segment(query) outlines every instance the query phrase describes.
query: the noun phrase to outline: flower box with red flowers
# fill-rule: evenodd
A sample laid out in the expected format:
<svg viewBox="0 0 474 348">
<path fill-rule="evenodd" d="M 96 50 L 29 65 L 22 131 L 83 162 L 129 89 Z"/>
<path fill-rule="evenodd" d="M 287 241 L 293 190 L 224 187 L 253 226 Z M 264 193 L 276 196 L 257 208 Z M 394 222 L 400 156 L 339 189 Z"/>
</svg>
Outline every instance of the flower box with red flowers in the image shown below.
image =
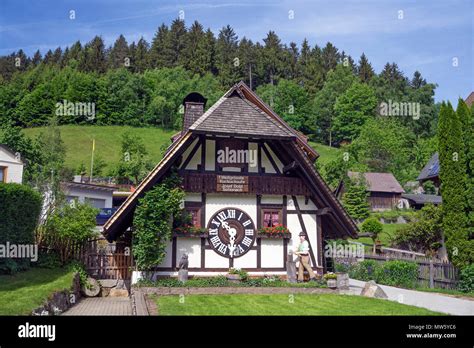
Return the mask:
<svg viewBox="0 0 474 348">
<path fill-rule="evenodd" d="M 177 237 L 196 238 L 206 238 L 208 237 L 208 233 L 207 229 L 190 225 L 182 225 L 184 226 L 180 226 L 173 229 L 173 237 Z"/>
<path fill-rule="evenodd" d="M 291 234 L 287 227 L 284 226 L 280 224 L 270 227 L 264 227 L 259 229 L 258 232 L 257 237 L 260 238 L 266 238 L 287 239 L 291 239 Z"/>
</svg>

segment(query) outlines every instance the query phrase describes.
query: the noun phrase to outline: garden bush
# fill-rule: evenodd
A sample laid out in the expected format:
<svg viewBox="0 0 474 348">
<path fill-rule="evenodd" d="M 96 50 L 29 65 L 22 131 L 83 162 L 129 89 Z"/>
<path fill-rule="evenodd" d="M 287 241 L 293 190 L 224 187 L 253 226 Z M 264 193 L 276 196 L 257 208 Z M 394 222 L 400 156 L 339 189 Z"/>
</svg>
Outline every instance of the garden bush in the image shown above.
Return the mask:
<svg viewBox="0 0 474 348">
<path fill-rule="evenodd" d="M 276 276 L 261 278 L 248 278 L 238 283 L 231 282 L 224 276 L 215 276 L 217 277 L 194 278 L 190 279 L 184 283 L 175 278 L 166 278 L 155 280 L 157 281 L 143 280 L 139 281 L 138 286 L 163 287 L 168 287 L 172 288 L 177 287 L 291 287 L 314 288 L 322 288 L 326 287 L 325 281 L 321 281 L 302 283 L 290 283 L 285 280 L 283 280 Z"/>
<path fill-rule="evenodd" d="M 42 200 L 40 194 L 29 187 L 25 185 L 10 183 L 0 183 L 0 244 L 5 246 L 8 241 L 11 244 L 33 244 L 35 241 L 34 233 L 41 210 L 41 206 Z M 14 273 L 21 270 L 27 269 L 29 265 L 29 260 L 21 259 L 0 259 L 0 273 Z"/>
<path fill-rule="evenodd" d="M 349 268 L 349 276 L 352 278 L 365 281 L 376 280 L 376 274 L 378 270 L 381 266 L 377 261 L 373 260 L 364 260 L 359 263 Z"/>
<path fill-rule="evenodd" d="M 383 263 L 382 267 L 376 270 L 375 277 L 376 275 L 376 282 L 382 284 L 392 286 L 399 286 L 407 288 L 411 288 L 415 287 L 418 277 L 418 265 L 414 262 L 391 260 Z"/>
<path fill-rule="evenodd" d="M 463 291 L 464 292 L 473 292 L 474 290 L 474 264 L 465 267 L 461 269 L 460 275 L 459 290 Z"/>
</svg>

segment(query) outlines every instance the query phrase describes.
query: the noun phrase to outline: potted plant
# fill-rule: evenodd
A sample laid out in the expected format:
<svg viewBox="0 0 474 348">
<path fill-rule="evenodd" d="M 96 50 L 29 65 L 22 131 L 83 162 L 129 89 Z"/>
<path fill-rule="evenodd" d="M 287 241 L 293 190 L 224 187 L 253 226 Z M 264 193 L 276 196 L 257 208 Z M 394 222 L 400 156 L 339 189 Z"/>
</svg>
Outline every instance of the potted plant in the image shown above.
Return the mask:
<svg viewBox="0 0 474 348">
<path fill-rule="evenodd" d="M 230 268 L 226 277 L 231 283 L 238 283 L 242 281 L 244 281 L 248 279 L 248 274 L 246 271 L 239 269 L 234 268 Z"/>
<path fill-rule="evenodd" d="M 337 288 L 337 275 L 331 272 L 327 273 L 322 277 L 326 280 L 328 288 L 334 289 Z"/>
</svg>

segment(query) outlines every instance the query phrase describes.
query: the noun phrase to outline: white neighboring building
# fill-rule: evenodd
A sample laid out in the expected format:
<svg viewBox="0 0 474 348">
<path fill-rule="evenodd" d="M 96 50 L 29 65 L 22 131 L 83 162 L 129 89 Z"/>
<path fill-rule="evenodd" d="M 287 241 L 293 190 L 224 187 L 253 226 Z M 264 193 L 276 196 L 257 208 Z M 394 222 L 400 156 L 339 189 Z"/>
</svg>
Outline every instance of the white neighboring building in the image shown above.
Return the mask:
<svg viewBox="0 0 474 348">
<path fill-rule="evenodd" d="M 24 164 L 21 159 L 19 153 L 15 153 L 9 148 L 6 145 L 0 144 L 0 182 L 9 183 L 16 183 L 21 184 L 22 182 L 23 170 Z"/>
<path fill-rule="evenodd" d="M 112 202 L 113 192 L 115 191 L 115 187 L 77 182 L 62 182 L 62 189 L 66 196 L 67 201 L 77 200 L 82 203 L 88 203 L 92 206 L 96 208 L 102 209 L 107 208 L 112 208 Z"/>
</svg>

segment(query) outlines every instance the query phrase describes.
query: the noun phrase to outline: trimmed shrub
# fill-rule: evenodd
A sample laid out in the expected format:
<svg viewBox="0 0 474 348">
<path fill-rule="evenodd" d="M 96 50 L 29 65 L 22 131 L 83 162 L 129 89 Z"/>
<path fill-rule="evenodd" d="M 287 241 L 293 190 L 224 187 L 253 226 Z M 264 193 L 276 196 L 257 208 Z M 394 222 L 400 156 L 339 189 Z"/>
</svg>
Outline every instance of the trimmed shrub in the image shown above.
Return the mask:
<svg viewBox="0 0 474 348">
<path fill-rule="evenodd" d="M 377 261 L 373 260 L 364 260 L 349 269 L 349 276 L 352 278 L 365 281 L 376 280 L 376 275 L 381 266 Z"/>
<path fill-rule="evenodd" d="M 10 183 L 0 183 L 0 244 L 5 246 L 8 241 L 11 244 L 33 244 L 35 240 L 34 232 L 36 227 L 41 209 L 42 200 L 40 194 L 29 187 L 25 185 Z M 29 268 L 29 260 L 19 259 L 0 259 L 0 273 L 13 273 L 22 270 Z"/>
<path fill-rule="evenodd" d="M 418 266 L 416 263 L 412 262 L 394 260 L 385 262 L 379 269 L 377 269 L 375 274 L 376 278 L 376 282 L 382 284 L 392 286 L 399 286 L 409 288 L 415 287 L 418 277 Z"/>
<path fill-rule="evenodd" d="M 463 291 L 464 292 L 473 292 L 474 290 L 474 264 L 465 267 L 461 270 L 460 275 L 459 290 Z"/>
</svg>

